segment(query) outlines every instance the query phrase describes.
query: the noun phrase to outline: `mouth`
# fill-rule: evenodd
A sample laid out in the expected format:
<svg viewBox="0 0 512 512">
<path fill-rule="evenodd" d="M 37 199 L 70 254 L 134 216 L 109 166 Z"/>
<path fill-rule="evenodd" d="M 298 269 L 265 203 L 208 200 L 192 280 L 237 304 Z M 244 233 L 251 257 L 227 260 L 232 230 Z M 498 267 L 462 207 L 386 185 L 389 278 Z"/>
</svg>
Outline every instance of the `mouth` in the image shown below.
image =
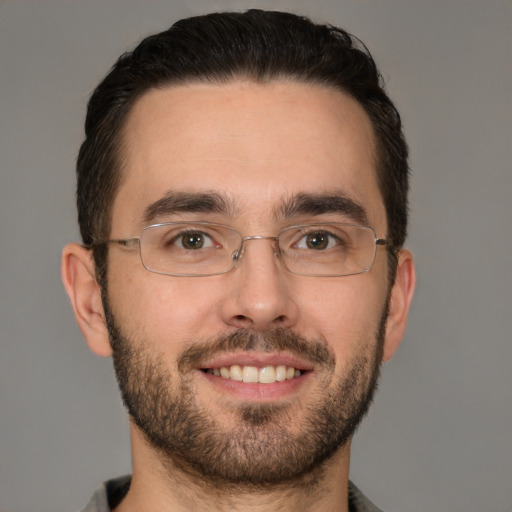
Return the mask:
<svg viewBox="0 0 512 512">
<path fill-rule="evenodd" d="M 256 366 L 234 364 L 230 366 L 224 366 L 200 369 L 207 374 L 219 377 L 223 379 L 247 383 L 273 384 L 273 383 L 296 379 L 302 376 L 306 371 L 291 366 L 281 365 L 274 366 L 270 365 L 260 367 Z"/>
</svg>

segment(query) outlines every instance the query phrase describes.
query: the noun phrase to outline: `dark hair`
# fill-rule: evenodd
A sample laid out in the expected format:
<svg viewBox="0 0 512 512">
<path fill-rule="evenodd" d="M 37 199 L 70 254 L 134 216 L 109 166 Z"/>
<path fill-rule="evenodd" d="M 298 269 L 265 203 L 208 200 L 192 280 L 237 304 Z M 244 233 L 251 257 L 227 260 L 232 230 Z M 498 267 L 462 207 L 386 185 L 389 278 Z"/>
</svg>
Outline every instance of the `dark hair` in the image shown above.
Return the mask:
<svg viewBox="0 0 512 512">
<path fill-rule="evenodd" d="M 400 116 L 384 90 L 381 77 L 371 56 L 363 43 L 343 30 L 332 26 L 314 24 L 307 18 L 288 13 L 251 10 L 242 13 L 216 13 L 180 20 L 166 31 L 147 37 L 132 52 L 122 55 L 90 98 L 85 126 L 86 138 L 80 149 L 77 164 L 77 199 L 79 224 L 84 244 L 89 245 L 96 239 L 109 236 L 112 206 L 121 178 L 122 146 L 121 142 L 123 125 L 134 102 L 150 89 L 189 82 L 225 83 L 237 78 L 244 78 L 262 83 L 274 80 L 289 80 L 335 88 L 352 96 L 360 103 L 371 120 L 377 141 L 377 179 L 387 213 L 388 235 L 396 247 L 400 248 L 406 238 L 408 180 L 407 147 L 402 131 Z M 104 280 L 106 269 L 106 246 L 93 246 L 97 272 L 100 283 Z M 395 258 L 395 251 L 389 251 L 391 258 Z"/>
</svg>

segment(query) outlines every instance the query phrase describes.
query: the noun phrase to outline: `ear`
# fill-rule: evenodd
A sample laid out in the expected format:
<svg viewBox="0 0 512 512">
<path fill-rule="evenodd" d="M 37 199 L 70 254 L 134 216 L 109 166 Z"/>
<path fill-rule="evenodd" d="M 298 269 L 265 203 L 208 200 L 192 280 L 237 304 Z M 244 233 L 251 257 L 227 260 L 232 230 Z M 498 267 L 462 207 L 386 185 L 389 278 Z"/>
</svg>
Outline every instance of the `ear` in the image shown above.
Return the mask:
<svg viewBox="0 0 512 512">
<path fill-rule="evenodd" d="M 386 334 L 385 338 L 383 360 L 386 361 L 391 358 L 401 341 L 405 332 L 410 305 L 412 301 L 416 283 L 416 278 L 413 257 L 409 250 L 400 250 L 398 257 L 398 265 L 395 279 L 390 296 L 389 313 L 386 325 Z"/>
<path fill-rule="evenodd" d="M 112 354 L 109 339 L 108 330 L 106 326 L 105 316 L 101 298 L 101 290 L 96 280 L 94 263 L 92 255 L 92 251 L 76 243 L 72 243 L 65 246 L 62 254 L 61 275 L 64 286 L 72 304 L 76 319 L 80 329 L 90 348 L 95 354 L 106 357 Z"/>
</svg>

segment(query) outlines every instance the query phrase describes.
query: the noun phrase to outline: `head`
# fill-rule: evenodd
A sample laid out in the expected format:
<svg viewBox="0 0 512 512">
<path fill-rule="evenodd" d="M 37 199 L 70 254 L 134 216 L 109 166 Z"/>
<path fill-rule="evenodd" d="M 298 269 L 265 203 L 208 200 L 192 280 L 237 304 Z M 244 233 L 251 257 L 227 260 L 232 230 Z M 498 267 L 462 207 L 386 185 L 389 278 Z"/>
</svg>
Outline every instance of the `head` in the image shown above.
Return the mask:
<svg viewBox="0 0 512 512">
<path fill-rule="evenodd" d="M 251 10 L 244 13 L 230 13 L 212 14 L 178 21 L 168 30 L 144 39 L 134 51 L 123 55 L 94 92 L 89 102 L 85 126 L 86 138 L 81 147 L 77 163 L 77 201 L 79 222 L 83 243 L 88 246 L 95 239 L 109 237 L 113 202 L 122 179 L 123 150 L 122 146 L 123 128 L 130 110 L 137 100 L 150 90 L 187 83 L 221 84 L 242 79 L 262 84 L 284 80 L 329 87 L 350 95 L 362 106 L 371 121 L 377 146 L 375 157 L 378 184 L 386 210 L 388 235 L 397 250 L 403 245 L 407 233 L 408 153 L 399 114 L 384 90 L 381 77 L 370 54 L 361 42 L 343 30 L 335 27 L 314 24 L 306 18 L 286 13 Z M 93 248 L 99 281 L 103 280 L 106 270 L 106 246 L 97 246 Z M 389 251 L 391 281 L 396 267 L 396 251 Z"/>
<path fill-rule="evenodd" d="M 309 475 L 340 455 L 371 401 L 381 362 L 391 357 L 403 335 L 415 280 L 411 254 L 401 248 L 407 230 L 407 153 L 398 114 L 382 88 L 376 66 L 363 45 L 340 29 L 315 25 L 303 18 L 283 13 L 252 11 L 245 13 L 214 14 L 178 22 L 166 32 L 145 39 L 132 53 L 123 56 L 90 98 L 85 137 L 78 160 L 78 210 L 84 245 L 65 249 L 63 277 L 81 328 L 94 353 L 112 355 L 121 391 L 133 421 L 136 444 L 153 447 L 171 465 L 216 481 L 250 485 L 275 485 Z M 248 239 L 231 272 L 203 277 L 164 276 L 144 269 L 136 251 L 93 241 L 137 237 L 143 227 L 155 222 L 207 222 L 232 226 Z M 315 277 L 287 272 L 275 236 L 290 226 L 319 223 L 356 223 L 372 227 L 379 238 L 392 240 L 393 248 L 379 246 L 370 272 L 342 277 Z M 223 248 L 217 229 L 205 237 L 214 249 Z M 303 238 L 291 244 L 299 251 Z M 293 373 L 282 380 L 281 371 Z M 171 239 L 172 247 L 184 241 Z"/>
</svg>

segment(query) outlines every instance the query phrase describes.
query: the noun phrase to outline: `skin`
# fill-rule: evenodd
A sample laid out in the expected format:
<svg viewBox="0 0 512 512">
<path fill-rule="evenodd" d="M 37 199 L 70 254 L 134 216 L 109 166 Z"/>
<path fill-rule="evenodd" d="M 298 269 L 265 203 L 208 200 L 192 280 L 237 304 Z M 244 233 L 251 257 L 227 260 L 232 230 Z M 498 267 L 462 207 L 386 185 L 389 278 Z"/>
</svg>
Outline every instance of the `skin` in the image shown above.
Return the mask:
<svg viewBox="0 0 512 512">
<path fill-rule="evenodd" d="M 134 106 L 125 125 L 123 179 L 113 206 L 111 238 L 136 237 L 148 222 L 144 218 L 145 209 L 170 191 L 216 192 L 234 200 L 230 213 L 182 213 L 179 218 L 208 220 L 232 225 L 244 235 L 273 236 L 285 226 L 301 223 L 331 221 L 349 222 L 353 219 L 337 212 L 282 217 L 278 208 L 296 193 L 341 193 L 361 205 L 378 237 L 387 237 L 386 213 L 376 179 L 375 143 L 371 124 L 361 105 L 343 93 L 318 86 L 282 82 L 260 85 L 248 81 L 221 85 L 191 84 L 149 91 Z M 172 390 L 179 355 L 196 339 L 206 339 L 244 328 L 260 333 L 283 326 L 307 339 L 322 339 L 335 356 L 335 371 L 329 376 L 314 368 L 302 382 L 266 397 L 257 386 L 248 391 L 241 382 L 227 387 L 197 370 L 190 373 L 197 403 L 217 419 L 220 427 L 229 432 L 238 418 L 232 411 L 245 402 L 289 401 L 293 415 L 288 428 L 292 434 L 300 431 L 307 405 L 331 390 L 336 380 L 347 374 L 357 354 L 374 352 L 375 334 L 389 293 L 390 304 L 383 349 L 383 360 L 390 359 L 403 337 L 415 283 L 412 254 L 402 249 L 395 284 L 389 289 L 386 249 L 379 248 L 371 272 L 338 278 L 316 278 L 294 275 L 286 271 L 275 255 L 271 241 L 248 241 L 240 264 L 228 274 L 198 278 L 169 277 L 148 272 L 142 267 L 137 251 L 113 246 L 109 251 L 108 295 L 117 322 L 131 339 L 146 340 L 146 349 L 162 358 L 169 370 L 169 385 Z M 345 445 L 326 463 L 322 478 L 302 492 L 281 487 L 255 493 L 230 493 L 203 486 L 191 476 L 169 466 L 132 423 L 133 482 L 129 494 L 117 510 L 184 510 L 197 509 L 222 510 L 347 510 L 349 446 Z M 62 276 L 80 327 L 92 351 L 103 356 L 112 355 L 91 253 L 76 243 L 64 248 Z M 287 354 L 271 354 L 272 363 Z M 154 218 L 153 223 L 172 219 L 166 216 Z M 255 354 L 266 362 L 269 354 Z"/>
</svg>

